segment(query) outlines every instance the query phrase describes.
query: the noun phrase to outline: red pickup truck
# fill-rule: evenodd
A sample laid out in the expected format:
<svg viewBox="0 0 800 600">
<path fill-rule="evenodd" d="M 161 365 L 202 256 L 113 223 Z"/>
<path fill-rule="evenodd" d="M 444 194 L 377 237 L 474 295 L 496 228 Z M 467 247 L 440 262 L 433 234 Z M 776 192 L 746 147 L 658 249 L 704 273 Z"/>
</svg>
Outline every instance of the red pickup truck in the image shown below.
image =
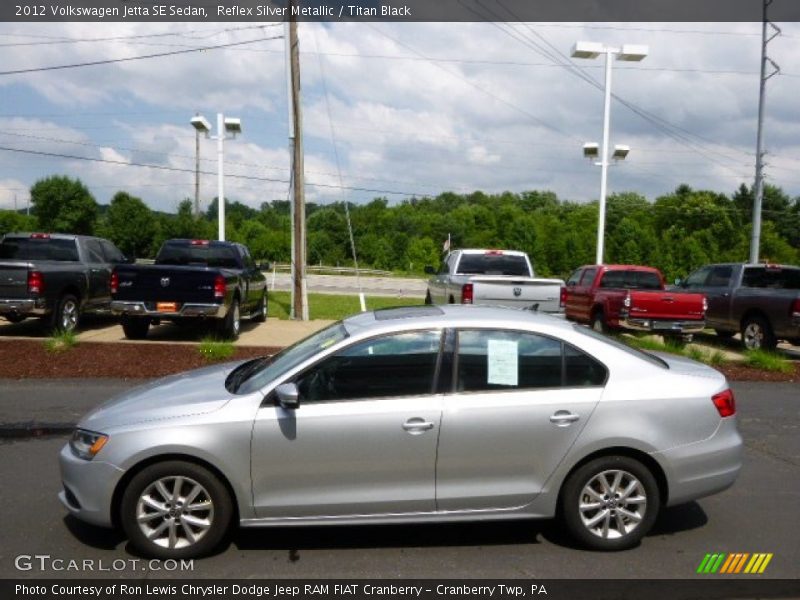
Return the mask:
<svg viewBox="0 0 800 600">
<path fill-rule="evenodd" d="M 663 276 L 657 269 L 651 267 L 627 265 L 588 265 L 579 268 L 569 278 L 564 291 L 565 313 L 567 319 L 589 324 L 597 331 L 606 332 L 610 330 L 623 329 L 658 333 L 666 337 L 681 337 L 700 332 L 705 326 L 706 300 L 704 294 L 671 292 L 665 291 Z"/>
</svg>

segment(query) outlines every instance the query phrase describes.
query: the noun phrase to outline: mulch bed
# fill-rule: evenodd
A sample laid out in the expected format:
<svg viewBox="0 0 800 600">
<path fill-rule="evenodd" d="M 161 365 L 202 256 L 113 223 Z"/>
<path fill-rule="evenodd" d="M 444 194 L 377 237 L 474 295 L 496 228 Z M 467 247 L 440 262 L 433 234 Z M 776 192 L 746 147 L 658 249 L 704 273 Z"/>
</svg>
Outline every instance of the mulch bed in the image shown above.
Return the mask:
<svg viewBox="0 0 800 600">
<path fill-rule="evenodd" d="M 135 379 L 159 377 L 213 364 L 200 355 L 197 344 L 133 343 L 112 343 L 82 342 L 71 348 L 55 353 L 47 352 L 42 341 L 14 340 L 2 340 L 0 344 L 0 378 L 24 379 L 43 378 L 106 378 Z M 280 348 L 258 347 L 237 347 L 235 354 L 229 360 L 241 360 L 275 353 Z"/>
<path fill-rule="evenodd" d="M 108 378 L 131 379 L 154 378 L 213 364 L 201 356 L 196 344 L 132 343 L 110 343 L 82 342 L 71 348 L 57 353 L 50 353 L 45 349 L 43 341 L 15 340 L 0 340 L 0 378 L 23 379 L 48 378 Z M 730 380 L 737 381 L 800 382 L 800 364 L 794 364 L 794 373 L 775 373 L 737 365 L 728 365 L 718 368 Z M 274 347 L 255 347 L 237 346 L 234 356 L 226 360 L 242 360 L 274 353 L 281 349 Z"/>
</svg>

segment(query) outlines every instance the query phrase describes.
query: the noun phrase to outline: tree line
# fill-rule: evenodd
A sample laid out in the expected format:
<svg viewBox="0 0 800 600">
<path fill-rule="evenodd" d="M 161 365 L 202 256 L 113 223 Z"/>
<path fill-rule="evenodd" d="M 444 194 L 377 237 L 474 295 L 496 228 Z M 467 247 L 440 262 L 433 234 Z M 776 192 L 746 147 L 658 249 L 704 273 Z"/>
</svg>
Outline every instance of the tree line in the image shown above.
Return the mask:
<svg viewBox="0 0 800 600">
<path fill-rule="evenodd" d="M 478 191 L 470 194 L 443 193 L 435 197 L 411 198 L 391 206 L 386 198 L 376 198 L 367 204 L 348 204 L 359 266 L 421 274 L 426 265 L 437 265 L 442 259 L 442 243 L 450 236 L 453 248 L 483 247 L 525 250 L 532 258 L 537 275 L 565 277 L 576 267 L 594 262 L 598 208 L 597 202 L 579 203 L 561 199 L 549 191 L 489 194 Z M 670 279 L 684 275 L 702 263 L 748 260 L 753 190 L 744 185 L 730 195 L 683 186 L 650 202 L 642 195 L 630 192 L 611 195 L 607 201 L 605 262 L 655 265 Z M 174 214 L 151 210 L 142 199 L 119 190 L 106 205 L 99 205 L 83 183 L 65 176 L 52 176 L 36 182 L 31 189 L 32 214 L 0 210 L 0 234 L 10 231 L 45 231 L 97 235 L 108 238 L 129 256 L 151 259 L 164 240 L 176 237 L 214 239 L 217 233 L 217 202 L 215 198 L 206 211 L 195 218 L 192 200 L 183 200 Z M 289 263 L 291 254 L 290 203 L 282 199 L 262 203 L 259 210 L 235 201 L 226 203 L 226 238 L 247 244 L 257 259 Z M 761 245 L 761 260 L 792 264 L 800 264 L 800 197 L 792 199 L 778 187 L 767 185 L 763 203 Z M 344 204 L 307 204 L 308 263 L 328 265 L 354 265 Z"/>
</svg>

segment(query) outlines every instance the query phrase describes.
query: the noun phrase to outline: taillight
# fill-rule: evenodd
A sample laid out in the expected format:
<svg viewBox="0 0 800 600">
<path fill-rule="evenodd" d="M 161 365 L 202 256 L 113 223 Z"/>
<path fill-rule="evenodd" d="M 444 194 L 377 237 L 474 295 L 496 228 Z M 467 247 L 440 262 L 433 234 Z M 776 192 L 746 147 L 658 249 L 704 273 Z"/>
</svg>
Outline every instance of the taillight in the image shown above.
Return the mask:
<svg viewBox="0 0 800 600">
<path fill-rule="evenodd" d="M 194 246 L 206 246 L 210 245 L 208 240 L 203 240 L 193 239 L 195 240 L 191 240 L 191 245 Z"/>
<path fill-rule="evenodd" d="M 462 304 L 473 304 L 473 283 L 467 283 L 462 286 L 461 301 Z"/>
<path fill-rule="evenodd" d="M 226 289 L 226 283 L 224 277 L 218 274 L 215 279 L 214 286 L 214 297 L 222 299 L 225 295 Z"/>
<path fill-rule="evenodd" d="M 623 301 L 623 304 L 625 308 L 630 308 L 632 303 L 631 296 L 630 292 L 628 292 Z"/>
<path fill-rule="evenodd" d="M 735 404 L 735 399 L 732 390 L 728 389 L 711 397 L 711 398 L 721 417 L 728 417 L 734 415 L 736 411 Z"/>
<path fill-rule="evenodd" d="M 30 239 L 50 239 L 50 234 L 44 233 L 33 233 L 30 235 Z"/>
<path fill-rule="evenodd" d="M 117 271 L 112 271 L 110 279 L 110 290 L 111 294 L 117 294 L 119 287 L 119 277 Z"/>
<path fill-rule="evenodd" d="M 28 293 L 33 294 L 43 294 L 45 287 L 44 282 L 44 278 L 42 273 L 38 271 L 29 271 L 27 281 Z"/>
<path fill-rule="evenodd" d="M 800 298 L 796 298 L 792 303 L 790 312 L 792 317 L 796 318 L 800 318 Z"/>
<path fill-rule="evenodd" d="M 704 295 L 703 297 L 702 305 L 703 313 L 705 313 L 708 309 L 708 302 L 706 297 Z"/>
<path fill-rule="evenodd" d="M 563 308 L 565 307 L 567 299 L 567 288 L 563 285 L 560 290 L 560 307 Z"/>
</svg>

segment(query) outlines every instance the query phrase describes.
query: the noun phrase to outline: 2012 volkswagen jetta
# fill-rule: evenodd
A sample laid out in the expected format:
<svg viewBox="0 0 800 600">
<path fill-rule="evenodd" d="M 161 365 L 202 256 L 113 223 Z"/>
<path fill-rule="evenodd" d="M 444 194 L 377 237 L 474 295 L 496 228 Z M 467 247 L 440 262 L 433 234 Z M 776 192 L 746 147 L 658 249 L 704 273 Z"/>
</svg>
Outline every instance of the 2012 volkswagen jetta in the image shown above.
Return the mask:
<svg viewBox="0 0 800 600">
<path fill-rule="evenodd" d="M 737 430 L 734 397 L 721 373 L 688 359 L 642 353 L 578 325 L 528 311 L 466 306 L 424 306 L 363 313 L 338 322 L 274 356 L 187 372 L 139 387 L 95 409 L 84 418 L 59 456 L 63 483 L 60 499 L 74 516 L 99 526 L 121 526 L 138 550 L 153 557 L 188 558 L 210 552 L 234 523 L 247 527 L 549 518 L 560 514 L 566 527 L 583 546 L 607 551 L 633 547 L 649 530 L 662 506 L 681 503 L 724 490 L 734 482 L 740 469 L 742 441 Z"/>
</svg>

